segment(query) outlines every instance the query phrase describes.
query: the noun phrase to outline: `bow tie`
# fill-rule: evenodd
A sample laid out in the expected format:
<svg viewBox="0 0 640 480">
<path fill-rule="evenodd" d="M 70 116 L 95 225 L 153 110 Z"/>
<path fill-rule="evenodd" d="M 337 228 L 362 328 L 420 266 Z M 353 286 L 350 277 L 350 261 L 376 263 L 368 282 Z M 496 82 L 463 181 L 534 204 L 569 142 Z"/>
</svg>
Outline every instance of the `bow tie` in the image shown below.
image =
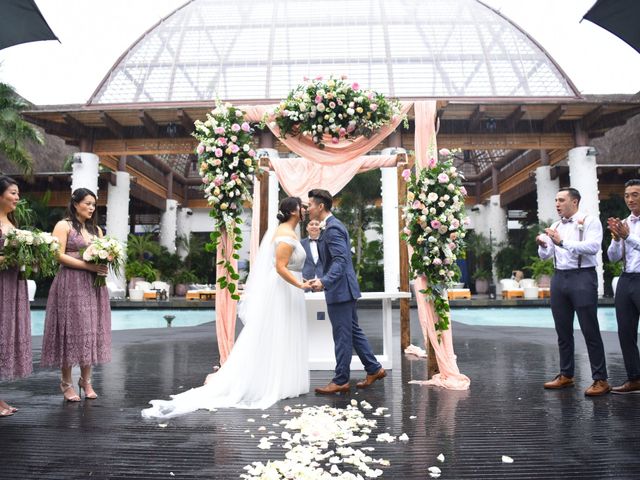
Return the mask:
<svg viewBox="0 0 640 480">
<path fill-rule="evenodd" d="M 572 218 L 562 218 L 561 221 L 563 224 L 570 223 L 574 222 Z"/>
<path fill-rule="evenodd" d="M 319 240 L 317 239 L 309 239 L 310 242 L 316 242 Z"/>
<path fill-rule="evenodd" d="M 636 223 L 639 219 L 640 221 L 640 217 L 637 217 L 633 215 L 632 214 L 629 218 L 629 221 L 632 223 Z"/>
</svg>

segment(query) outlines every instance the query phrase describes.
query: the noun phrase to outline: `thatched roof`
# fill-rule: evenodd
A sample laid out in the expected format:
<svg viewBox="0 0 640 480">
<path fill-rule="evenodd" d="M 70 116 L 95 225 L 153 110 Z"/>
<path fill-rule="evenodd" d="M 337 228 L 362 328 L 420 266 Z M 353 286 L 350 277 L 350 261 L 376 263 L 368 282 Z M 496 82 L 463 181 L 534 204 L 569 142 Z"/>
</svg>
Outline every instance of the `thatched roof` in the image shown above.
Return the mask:
<svg viewBox="0 0 640 480">
<path fill-rule="evenodd" d="M 610 164 L 640 165 L 640 115 L 636 115 L 627 121 L 625 124 L 612 129 L 606 132 L 604 136 L 594 139 L 590 143 L 598 150 L 597 164 L 602 165 Z M 640 91 L 633 98 L 634 102 L 640 100 Z"/>
</svg>

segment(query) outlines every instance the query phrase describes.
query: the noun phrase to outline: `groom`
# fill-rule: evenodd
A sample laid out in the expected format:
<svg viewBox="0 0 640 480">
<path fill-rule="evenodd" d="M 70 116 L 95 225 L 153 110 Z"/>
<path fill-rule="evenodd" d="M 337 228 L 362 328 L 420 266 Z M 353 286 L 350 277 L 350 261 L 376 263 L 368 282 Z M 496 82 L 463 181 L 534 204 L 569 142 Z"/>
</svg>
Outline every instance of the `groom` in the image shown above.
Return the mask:
<svg viewBox="0 0 640 480">
<path fill-rule="evenodd" d="M 309 202 L 308 213 L 310 220 L 318 220 L 322 231 L 318 244 L 319 258 L 323 266 L 323 276 L 310 282 L 314 291 L 324 291 L 328 312 L 332 326 L 336 360 L 335 376 L 327 386 L 314 389 L 317 394 L 331 394 L 349 391 L 350 365 L 354 348 L 367 373 L 366 379 L 356 384 L 357 388 L 366 388 L 376 381 L 385 377 L 387 373 L 376 359 L 366 337 L 358 323 L 356 301 L 361 295 L 352 262 L 350 239 L 345 226 L 331 214 L 332 196 L 327 190 L 315 189 L 308 192 Z"/>
</svg>

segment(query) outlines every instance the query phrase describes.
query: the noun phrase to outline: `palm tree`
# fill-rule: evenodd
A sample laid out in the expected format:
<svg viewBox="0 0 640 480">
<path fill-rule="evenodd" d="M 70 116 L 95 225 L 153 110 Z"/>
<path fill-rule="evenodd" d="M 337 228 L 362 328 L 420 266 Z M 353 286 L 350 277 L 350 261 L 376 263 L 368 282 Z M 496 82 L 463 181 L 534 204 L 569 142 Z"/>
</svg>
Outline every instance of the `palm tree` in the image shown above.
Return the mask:
<svg viewBox="0 0 640 480">
<path fill-rule="evenodd" d="M 16 93 L 12 87 L 4 83 L 0 83 L 0 153 L 26 173 L 31 173 L 33 170 L 33 164 L 31 156 L 25 147 L 25 141 L 32 141 L 40 144 L 44 143 L 43 138 L 39 131 L 21 117 L 21 112 L 29 108 L 29 104 Z"/>
</svg>

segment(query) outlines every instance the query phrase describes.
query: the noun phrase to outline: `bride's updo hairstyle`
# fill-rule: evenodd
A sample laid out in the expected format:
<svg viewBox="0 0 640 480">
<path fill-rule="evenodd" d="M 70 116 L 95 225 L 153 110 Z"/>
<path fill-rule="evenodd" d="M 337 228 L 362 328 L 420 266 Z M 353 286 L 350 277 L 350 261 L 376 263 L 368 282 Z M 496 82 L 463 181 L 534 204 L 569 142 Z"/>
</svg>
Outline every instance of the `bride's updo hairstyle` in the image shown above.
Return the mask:
<svg viewBox="0 0 640 480">
<path fill-rule="evenodd" d="M 279 206 L 279 210 L 277 214 L 277 218 L 280 224 L 288 221 L 294 213 L 300 209 L 302 205 L 301 199 L 298 197 L 287 197 L 280 202 Z"/>
</svg>

